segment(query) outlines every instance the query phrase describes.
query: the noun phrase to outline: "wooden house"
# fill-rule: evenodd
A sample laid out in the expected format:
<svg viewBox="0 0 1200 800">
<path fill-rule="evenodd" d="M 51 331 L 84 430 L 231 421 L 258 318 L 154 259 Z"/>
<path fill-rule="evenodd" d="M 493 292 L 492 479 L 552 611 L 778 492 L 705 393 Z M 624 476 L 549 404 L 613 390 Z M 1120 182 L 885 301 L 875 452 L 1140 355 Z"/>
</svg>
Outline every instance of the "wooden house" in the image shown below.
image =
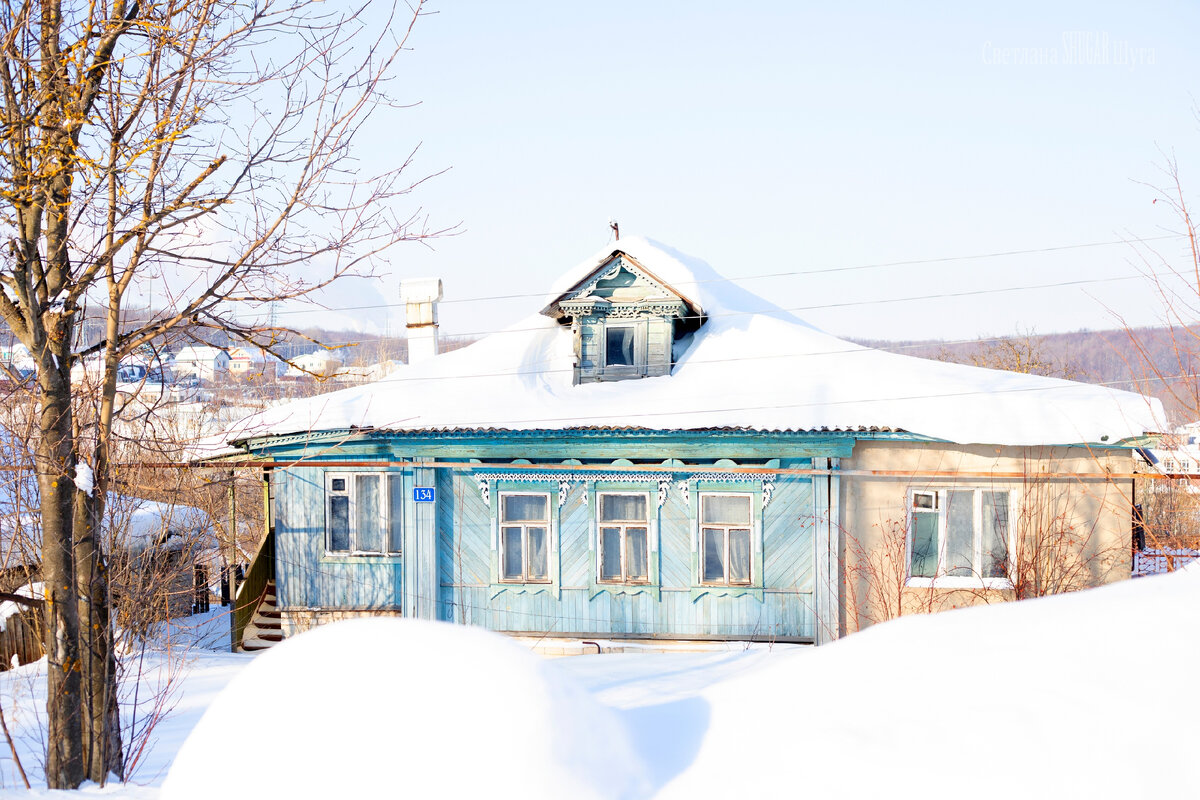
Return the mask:
<svg viewBox="0 0 1200 800">
<path fill-rule="evenodd" d="M 172 361 L 172 370 L 175 377 L 194 376 L 200 380 L 210 382 L 227 374 L 229 370 L 230 360 L 229 353 L 225 349 L 203 345 L 189 345 L 180 349 Z"/>
<path fill-rule="evenodd" d="M 1131 437 L 1156 426 L 1161 407 L 1141 396 L 1065 381 L 921 360 L 865 348 L 822 333 L 716 273 L 707 264 L 645 239 L 621 240 L 569 271 L 532 316 L 475 344 L 400 370 L 380 382 L 291 403 L 247 419 L 227 436 L 243 457 L 261 465 L 269 498 L 268 530 L 238 602 L 249 609 L 264 598 L 270 609 L 248 635 L 256 646 L 330 620 L 370 613 L 445 620 L 543 639 L 827 641 L 890 615 L 1090 585 L 1129 576 Z M 1054 537 L 1073 583 L 1034 584 L 1035 537 Z"/>
<path fill-rule="evenodd" d="M 231 376 L 239 378 L 276 378 L 285 371 L 286 365 L 278 358 L 263 348 L 248 346 L 242 346 L 230 349 L 228 369 Z"/>
</svg>

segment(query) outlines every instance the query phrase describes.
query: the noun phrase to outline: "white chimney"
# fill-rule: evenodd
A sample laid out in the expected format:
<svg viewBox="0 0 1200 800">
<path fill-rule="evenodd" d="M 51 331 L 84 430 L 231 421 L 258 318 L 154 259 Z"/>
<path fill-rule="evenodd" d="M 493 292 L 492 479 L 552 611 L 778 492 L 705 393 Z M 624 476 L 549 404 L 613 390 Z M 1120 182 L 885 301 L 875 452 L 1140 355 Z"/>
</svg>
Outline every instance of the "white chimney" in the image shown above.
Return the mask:
<svg viewBox="0 0 1200 800">
<path fill-rule="evenodd" d="M 438 353 L 438 335 L 437 302 L 441 300 L 443 295 L 442 282 L 438 278 L 404 279 L 400 283 L 400 297 L 406 308 L 406 323 L 408 347 L 408 363 L 413 364 L 432 357 Z"/>
</svg>

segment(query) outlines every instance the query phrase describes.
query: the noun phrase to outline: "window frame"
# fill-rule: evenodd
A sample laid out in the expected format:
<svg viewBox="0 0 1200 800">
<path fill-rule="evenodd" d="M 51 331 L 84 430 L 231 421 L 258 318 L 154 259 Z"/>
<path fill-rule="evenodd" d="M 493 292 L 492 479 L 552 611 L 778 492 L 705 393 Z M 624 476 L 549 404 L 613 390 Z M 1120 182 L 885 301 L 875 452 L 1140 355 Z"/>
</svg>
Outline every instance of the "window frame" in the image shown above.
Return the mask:
<svg viewBox="0 0 1200 800">
<path fill-rule="evenodd" d="M 933 588 L 1012 589 L 1013 510 L 1016 491 L 1011 487 L 947 486 L 921 489 L 909 489 L 907 496 L 905 563 L 905 586 L 912 588 Z M 972 492 L 972 575 L 947 575 L 948 530 L 949 514 L 948 492 Z M 1001 577 L 986 577 L 982 575 L 983 555 L 983 498 L 986 493 L 1007 495 L 1008 524 L 1003 534 L 1005 550 L 1005 575 Z M 937 561 L 934 576 L 916 576 L 912 574 L 912 564 L 916 526 L 915 519 L 918 514 L 937 516 Z M 928 510 L 915 508 L 917 496 L 934 496 L 934 507 Z"/>
<path fill-rule="evenodd" d="M 604 318 L 600 327 L 599 356 L 599 375 L 606 378 L 636 377 L 644 375 L 647 370 L 647 326 L 644 320 L 632 318 L 610 319 Z M 629 329 L 633 335 L 632 364 L 608 364 L 608 332 L 615 329 Z"/>
<path fill-rule="evenodd" d="M 556 530 L 551 492 L 542 491 L 503 490 L 497 493 L 497 567 L 496 582 L 505 586 L 520 586 L 525 585 L 550 586 L 555 583 L 554 576 L 555 570 L 554 557 L 557 550 L 555 543 Z M 542 525 L 526 520 L 508 523 L 504 518 L 507 498 L 514 496 L 535 496 L 544 498 L 546 503 L 546 516 Z M 527 530 L 531 527 L 544 527 L 546 539 L 546 578 L 529 579 L 529 534 Z M 506 546 L 504 528 L 521 527 L 522 557 L 522 574 L 520 579 L 505 577 Z"/>
<path fill-rule="evenodd" d="M 403 556 L 404 522 L 404 474 L 397 471 L 327 471 L 324 475 L 324 528 L 323 551 L 326 557 L 343 558 L 347 557 L 394 558 Z M 383 550 L 369 550 L 358 548 L 359 540 L 357 525 L 359 500 L 357 489 L 358 479 L 363 476 L 379 477 L 380 482 L 378 515 L 382 521 L 383 539 Z M 346 549 L 334 549 L 331 506 L 333 497 L 345 496 L 348 500 L 347 534 L 351 545 Z M 394 480 L 400 482 L 401 488 L 399 503 L 393 504 L 390 484 Z M 346 489 L 340 491 L 333 489 L 333 480 L 345 479 L 347 483 Z M 393 532 L 393 520 L 396 516 L 400 528 L 398 532 Z"/>
<path fill-rule="evenodd" d="M 605 490 L 596 491 L 595 517 L 596 535 L 594 583 L 601 587 L 623 586 L 648 586 L 652 584 L 651 564 L 653 560 L 650 555 L 657 549 L 653 545 L 654 530 L 651 521 L 651 498 L 648 492 L 632 490 Z M 641 497 L 645 504 L 645 517 L 639 521 L 612 522 L 603 520 L 603 510 L 604 498 L 610 496 Z M 644 579 L 630 579 L 626 561 L 628 550 L 628 528 L 643 528 L 646 540 Z M 618 528 L 620 532 L 621 577 L 617 579 L 605 579 L 603 570 L 604 548 L 604 528 Z"/>
<path fill-rule="evenodd" d="M 755 572 L 762 568 L 755 556 L 761 545 L 756 525 L 755 512 L 755 492 L 723 491 L 706 491 L 698 493 L 696 524 L 698 540 L 697 547 L 698 557 L 697 562 L 696 585 L 705 589 L 751 589 L 761 587 L 762 575 Z M 706 499 L 713 497 L 743 497 L 747 499 L 748 511 L 748 520 L 744 525 L 736 523 L 704 523 L 704 506 Z M 706 529 L 719 529 L 723 531 L 723 567 L 724 579 L 719 582 L 704 580 L 704 569 L 706 549 L 706 538 L 704 534 Z M 748 541 L 747 565 L 748 576 L 746 581 L 731 582 L 729 577 L 730 565 L 730 530 L 747 531 Z"/>
</svg>

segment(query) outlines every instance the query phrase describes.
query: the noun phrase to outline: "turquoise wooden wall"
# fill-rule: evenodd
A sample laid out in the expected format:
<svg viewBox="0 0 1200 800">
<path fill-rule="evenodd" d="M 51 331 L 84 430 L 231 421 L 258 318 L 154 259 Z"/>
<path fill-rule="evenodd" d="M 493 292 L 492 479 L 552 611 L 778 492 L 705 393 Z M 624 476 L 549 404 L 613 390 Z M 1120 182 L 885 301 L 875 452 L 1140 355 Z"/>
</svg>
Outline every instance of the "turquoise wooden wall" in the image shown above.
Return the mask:
<svg viewBox="0 0 1200 800">
<path fill-rule="evenodd" d="M 645 591 L 633 594 L 607 589 L 596 592 L 590 584 L 595 565 L 588 540 L 591 511 L 583 501 L 585 485 L 573 485 L 559 514 L 559 544 L 560 586 L 555 590 L 497 589 L 491 582 L 492 510 L 483 501 L 474 479 L 464 470 L 441 470 L 438 534 L 442 553 L 439 618 L 504 631 L 554 635 L 622 635 L 662 637 L 805 638 L 814 637 L 813 582 L 813 511 L 811 479 L 780 481 L 763 517 L 764 587 L 761 600 L 749 594 L 721 596 L 709 591 L 694 599 L 693 519 L 674 485 L 658 515 L 659 549 L 650 556 L 659 560 L 660 599 Z M 732 484 L 724 490 L 741 490 Z"/>
<path fill-rule="evenodd" d="M 300 609 L 401 609 L 405 589 L 403 557 L 383 556 L 361 557 L 327 556 L 325 552 L 324 469 L 307 467 L 273 471 L 276 537 L 276 579 L 277 601 L 280 607 Z"/>
<path fill-rule="evenodd" d="M 481 464 L 479 468 L 378 467 L 402 472 L 405 481 L 404 552 L 399 556 L 342 556 L 325 554 L 324 471 L 319 461 L 307 456 L 303 466 L 274 469 L 277 593 L 282 610 L 397 610 L 407 615 L 479 625 L 493 630 L 553 636 L 646 636 L 676 638 L 812 639 L 816 633 L 814 602 L 814 477 L 777 475 L 769 504 L 762 508 L 760 481 L 692 483 L 687 501 L 677 485 L 686 473 L 675 474 L 663 505 L 656 509 L 657 484 L 605 484 L 580 478 L 572 481 L 562 506 L 558 507 L 558 481 L 513 484 L 493 480 L 490 506 L 482 498 L 476 475 L 482 470 L 503 470 L 503 463 Z M 753 590 L 699 588 L 695 547 L 697 495 L 705 491 L 751 491 L 761 540 L 761 560 L 755 567 L 761 586 Z M 652 587 L 608 587 L 595 584 L 594 529 L 595 488 L 650 492 L 652 524 L 658 528 L 658 548 L 651 555 L 659 578 Z M 556 526 L 553 586 L 501 585 L 496 579 L 495 514 L 500 488 L 548 491 Z M 400 439 L 383 446 L 374 438 L 369 447 L 360 443 L 322 452 L 321 458 L 369 460 L 431 459 L 437 447 L 416 448 Z M 412 503 L 413 486 L 436 486 L 436 504 Z M 480 451 L 444 450 L 446 460 L 463 461 Z M 619 443 L 589 449 L 581 442 L 580 452 L 612 454 Z M 811 458 L 783 459 L 782 467 L 810 467 Z M 280 448 L 275 457 L 297 456 Z M 853 446 L 851 440 L 838 446 L 842 452 Z M 745 452 L 732 448 L 729 452 L 744 458 Z M 553 463 L 539 466 L 552 473 Z"/>
</svg>

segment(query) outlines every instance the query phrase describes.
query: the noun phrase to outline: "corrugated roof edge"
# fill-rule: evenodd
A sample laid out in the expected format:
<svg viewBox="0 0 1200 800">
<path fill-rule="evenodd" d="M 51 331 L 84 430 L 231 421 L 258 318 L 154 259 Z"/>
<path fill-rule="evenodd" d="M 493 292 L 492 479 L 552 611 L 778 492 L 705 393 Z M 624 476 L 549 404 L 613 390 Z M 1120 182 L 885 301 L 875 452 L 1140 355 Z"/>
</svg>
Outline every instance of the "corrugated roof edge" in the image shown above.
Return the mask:
<svg viewBox="0 0 1200 800">
<path fill-rule="evenodd" d="M 527 429 L 515 428 L 456 428 L 452 427 L 401 429 L 358 427 L 347 429 L 316 431 L 297 431 L 289 433 L 246 437 L 230 442 L 231 447 L 252 449 L 301 441 L 337 440 L 352 436 L 392 436 L 399 437 L 448 436 L 526 435 L 533 436 L 582 435 L 644 435 L 667 436 L 685 434 L 737 434 L 826 435 L 849 436 L 876 435 L 917 439 L 924 441 L 939 441 L 930 437 L 911 433 L 899 428 L 871 426 L 801 429 L 764 429 L 745 427 L 718 427 L 675 429 L 665 429 L 628 426 L 584 426 L 569 428 Z"/>
</svg>

